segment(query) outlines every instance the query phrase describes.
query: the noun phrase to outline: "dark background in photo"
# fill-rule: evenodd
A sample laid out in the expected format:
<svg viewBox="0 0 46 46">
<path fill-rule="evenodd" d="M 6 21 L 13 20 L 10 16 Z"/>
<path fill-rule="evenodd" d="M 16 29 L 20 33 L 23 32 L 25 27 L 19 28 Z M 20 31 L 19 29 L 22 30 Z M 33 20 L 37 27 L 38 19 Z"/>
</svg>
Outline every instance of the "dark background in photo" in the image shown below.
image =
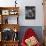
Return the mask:
<svg viewBox="0 0 46 46">
<path fill-rule="evenodd" d="M 25 19 L 35 19 L 35 6 L 25 6 Z"/>
</svg>

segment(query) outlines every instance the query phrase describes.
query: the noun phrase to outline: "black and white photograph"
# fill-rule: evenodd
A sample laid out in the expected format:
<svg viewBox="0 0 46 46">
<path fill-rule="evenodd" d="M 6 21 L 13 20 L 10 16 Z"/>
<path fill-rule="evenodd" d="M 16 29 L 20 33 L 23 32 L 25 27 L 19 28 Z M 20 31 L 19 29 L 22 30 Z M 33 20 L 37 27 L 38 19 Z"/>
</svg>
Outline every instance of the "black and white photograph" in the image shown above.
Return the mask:
<svg viewBox="0 0 46 46">
<path fill-rule="evenodd" d="M 25 19 L 35 19 L 35 6 L 25 6 Z"/>
</svg>

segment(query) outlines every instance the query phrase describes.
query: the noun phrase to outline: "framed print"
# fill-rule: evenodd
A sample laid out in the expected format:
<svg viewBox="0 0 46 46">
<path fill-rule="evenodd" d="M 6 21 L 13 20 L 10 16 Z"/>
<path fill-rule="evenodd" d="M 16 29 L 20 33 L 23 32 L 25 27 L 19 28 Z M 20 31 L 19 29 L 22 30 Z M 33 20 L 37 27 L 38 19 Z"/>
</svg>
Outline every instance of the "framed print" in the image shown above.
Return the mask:
<svg viewBox="0 0 46 46">
<path fill-rule="evenodd" d="M 10 10 L 9 14 L 12 15 L 16 15 L 18 12 L 15 10 Z"/>
<path fill-rule="evenodd" d="M 25 19 L 35 19 L 35 6 L 26 6 L 25 9 Z"/>
<path fill-rule="evenodd" d="M 2 10 L 2 15 L 9 15 L 9 10 Z"/>
<path fill-rule="evenodd" d="M 14 15 L 14 11 L 13 13 L 11 10 L 10 15 Z"/>
</svg>

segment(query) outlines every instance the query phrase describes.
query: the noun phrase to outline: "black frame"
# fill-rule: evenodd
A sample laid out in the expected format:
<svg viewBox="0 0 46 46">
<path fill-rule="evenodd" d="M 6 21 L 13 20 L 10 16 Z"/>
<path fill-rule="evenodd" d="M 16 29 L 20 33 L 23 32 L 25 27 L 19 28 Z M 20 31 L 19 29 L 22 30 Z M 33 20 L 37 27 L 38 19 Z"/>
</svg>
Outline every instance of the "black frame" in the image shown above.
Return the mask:
<svg viewBox="0 0 46 46">
<path fill-rule="evenodd" d="M 25 19 L 35 19 L 35 6 L 25 6 Z"/>
</svg>

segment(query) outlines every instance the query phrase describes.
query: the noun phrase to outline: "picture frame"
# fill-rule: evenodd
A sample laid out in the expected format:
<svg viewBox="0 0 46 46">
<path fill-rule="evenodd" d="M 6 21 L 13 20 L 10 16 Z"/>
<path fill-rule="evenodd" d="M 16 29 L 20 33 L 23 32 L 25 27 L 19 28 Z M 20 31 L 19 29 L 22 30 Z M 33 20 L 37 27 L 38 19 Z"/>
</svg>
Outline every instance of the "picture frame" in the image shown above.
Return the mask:
<svg viewBox="0 0 46 46">
<path fill-rule="evenodd" d="M 2 10 L 2 15 L 9 15 L 9 10 Z"/>
<path fill-rule="evenodd" d="M 9 13 L 11 15 L 17 15 L 18 12 L 15 10 L 10 10 Z"/>
<path fill-rule="evenodd" d="M 25 6 L 25 19 L 35 19 L 36 14 L 35 13 L 35 6 Z"/>
</svg>

